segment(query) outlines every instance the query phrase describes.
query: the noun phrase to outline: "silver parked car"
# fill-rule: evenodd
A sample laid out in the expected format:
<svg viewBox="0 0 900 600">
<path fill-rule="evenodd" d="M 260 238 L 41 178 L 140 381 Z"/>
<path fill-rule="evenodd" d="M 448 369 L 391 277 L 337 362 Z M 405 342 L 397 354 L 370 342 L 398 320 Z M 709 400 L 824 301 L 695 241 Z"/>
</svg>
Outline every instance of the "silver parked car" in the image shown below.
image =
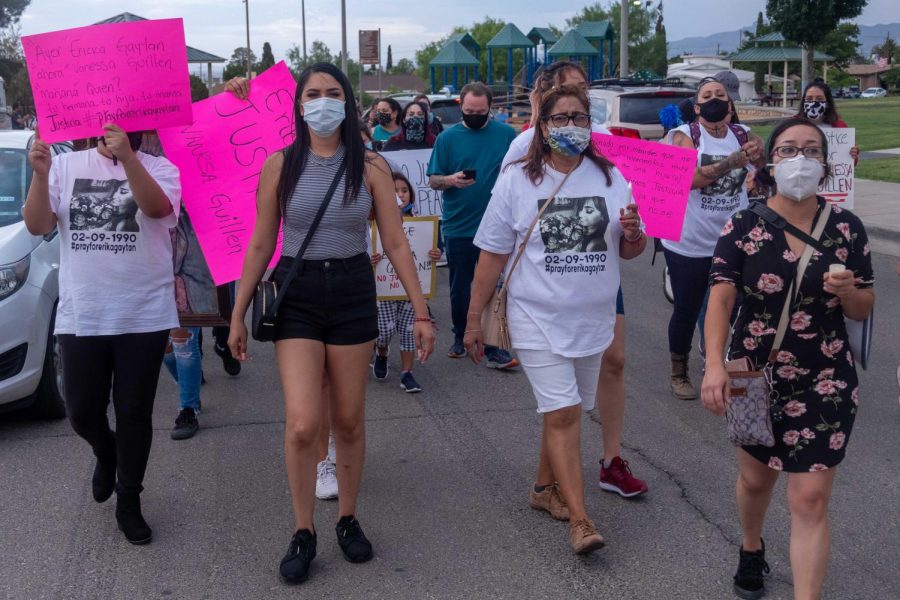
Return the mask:
<svg viewBox="0 0 900 600">
<path fill-rule="evenodd" d="M 0 131 L 0 412 L 17 408 L 28 408 L 33 416 L 40 418 L 60 418 L 65 416 L 61 368 L 58 349 L 53 332 L 58 296 L 59 238 L 56 231 L 44 236 L 32 236 L 25 227 L 21 211 L 33 174 L 26 155 L 34 139 L 33 131 Z M 52 144 L 53 155 L 74 150 L 69 143 Z"/>
</svg>

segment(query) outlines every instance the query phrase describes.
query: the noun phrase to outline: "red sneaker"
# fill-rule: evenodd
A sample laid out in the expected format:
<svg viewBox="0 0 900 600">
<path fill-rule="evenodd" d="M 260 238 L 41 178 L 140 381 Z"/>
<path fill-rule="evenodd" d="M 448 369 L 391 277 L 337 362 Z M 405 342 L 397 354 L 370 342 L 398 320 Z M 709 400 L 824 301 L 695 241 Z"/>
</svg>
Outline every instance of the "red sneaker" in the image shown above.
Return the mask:
<svg viewBox="0 0 900 600">
<path fill-rule="evenodd" d="M 599 484 L 600 488 L 606 491 L 618 493 L 621 497 L 630 498 L 643 494 L 648 491 L 648 487 L 645 482 L 633 476 L 627 461 L 618 456 L 613 458 L 609 467 L 604 467 L 604 459 L 600 460 L 601 466 Z"/>
</svg>

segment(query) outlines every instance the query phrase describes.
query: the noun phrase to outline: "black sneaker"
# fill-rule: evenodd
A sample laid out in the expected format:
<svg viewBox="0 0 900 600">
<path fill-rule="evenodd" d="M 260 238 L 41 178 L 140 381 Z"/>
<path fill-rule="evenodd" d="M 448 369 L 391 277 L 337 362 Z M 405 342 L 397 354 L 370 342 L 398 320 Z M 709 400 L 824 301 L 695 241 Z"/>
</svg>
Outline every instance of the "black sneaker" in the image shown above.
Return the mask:
<svg viewBox="0 0 900 600">
<path fill-rule="evenodd" d="M 361 563 L 370 560 L 373 556 L 373 552 L 371 544 L 363 532 L 359 523 L 353 515 L 341 517 L 336 526 L 336 531 L 339 544 L 343 552 L 344 556 L 349 562 L 356 563 Z"/>
<path fill-rule="evenodd" d="M 411 372 L 407 371 L 402 374 L 400 386 L 406 393 L 417 393 L 422 391 L 421 387 L 418 383 L 413 376 Z"/>
<path fill-rule="evenodd" d="M 175 422 L 175 426 L 171 433 L 172 440 L 184 440 L 193 437 L 199 428 L 199 423 L 195 411 L 191 408 L 184 408 L 178 415 Z"/>
<path fill-rule="evenodd" d="M 237 376 L 241 371 L 241 363 L 233 357 L 229 348 L 219 346 L 218 344 L 214 344 L 214 351 L 222 360 L 223 364 L 223 368 L 226 372 L 228 374 L 232 376 Z"/>
<path fill-rule="evenodd" d="M 765 595 L 764 582 L 764 574 L 768 574 L 770 570 L 765 560 L 765 545 L 761 539 L 762 546 L 760 550 L 749 553 L 741 548 L 739 552 L 739 566 L 734 578 L 733 588 L 736 595 L 745 600 L 756 600 L 761 598 Z"/>
<path fill-rule="evenodd" d="M 374 377 L 379 380 L 385 380 L 388 374 L 387 356 L 376 355 L 372 367 Z"/>
<path fill-rule="evenodd" d="M 283 581 L 288 584 L 300 584 L 308 579 L 311 562 L 316 556 L 317 535 L 306 529 L 296 530 L 291 541 L 287 552 L 280 563 L 279 572 Z"/>
</svg>

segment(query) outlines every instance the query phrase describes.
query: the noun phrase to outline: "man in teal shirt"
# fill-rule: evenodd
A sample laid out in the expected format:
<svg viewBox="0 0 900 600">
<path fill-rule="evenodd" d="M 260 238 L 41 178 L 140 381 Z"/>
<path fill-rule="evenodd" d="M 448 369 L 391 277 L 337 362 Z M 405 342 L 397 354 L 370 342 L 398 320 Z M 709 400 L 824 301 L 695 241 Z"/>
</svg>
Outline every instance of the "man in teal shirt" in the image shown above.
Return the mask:
<svg viewBox="0 0 900 600">
<path fill-rule="evenodd" d="M 442 228 L 449 270 L 451 306 L 454 341 L 447 355 L 453 358 L 465 357 L 466 353 L 462 340 L 465 330 L 471 285 L 480 250 L 472 243 L 491 196 L 491 192 L 499 174 L 503 158 L 516 134 L 511 127 L 489 119 L 492 94 L 489 87 L 481 83 L 469 83 L 461 91 L 460 100 L 463 119 L 461 123 L 444 131 L 436 140 L 427 172 L 431 189 L 443 190 L 443 223 Z M 508 352 L 492 347 L 485 347 L 488 368 L 502 369 L 515 367 L 518 363 Z"/>
</svg>

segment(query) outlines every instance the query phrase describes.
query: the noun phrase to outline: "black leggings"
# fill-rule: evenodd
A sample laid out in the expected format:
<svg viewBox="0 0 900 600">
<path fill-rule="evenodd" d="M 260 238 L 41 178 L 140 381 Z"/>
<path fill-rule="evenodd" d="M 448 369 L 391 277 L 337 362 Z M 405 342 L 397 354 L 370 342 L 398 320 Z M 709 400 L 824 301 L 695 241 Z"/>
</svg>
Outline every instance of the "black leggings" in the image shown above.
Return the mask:
<svg viewBox="0 0 900 600">
<path fill-rule="evenodd" d="M 77 336 L 68 334 L 58 335 L 62 357 L 65 397 L 68 416 L 75 432 L 89 443 L 95 456 L 101 460 L 117 459 L 118 492 L 140 493 L 152 442 L 152 413 L 160 370 L 170 330 L 156 332 L 100 336 Z M 111 390 L 116 419 L 116 432 L 110 429 L 107 413 Z"/>
</svg>

